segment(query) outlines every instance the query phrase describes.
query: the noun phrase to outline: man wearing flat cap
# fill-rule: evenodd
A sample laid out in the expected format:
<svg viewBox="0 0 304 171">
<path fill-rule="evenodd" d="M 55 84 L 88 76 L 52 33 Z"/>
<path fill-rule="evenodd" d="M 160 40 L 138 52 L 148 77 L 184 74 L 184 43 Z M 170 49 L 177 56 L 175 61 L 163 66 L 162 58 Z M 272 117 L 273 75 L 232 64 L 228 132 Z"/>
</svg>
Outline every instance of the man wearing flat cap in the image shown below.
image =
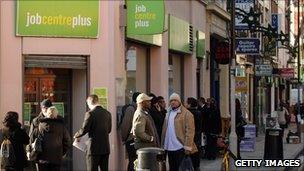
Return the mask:
<svg viewBox="0 0 304 171">
<path fill-rule="evenodd" d="M 132 128 L 131 133 L 134 135 L 135 139 L 134 138 L 135 144 L 135 149 L 138 149 L 148 147 L 159 147 L 159 139 L 156 128 L 154 122 L 152 118 L 148 112 L 150 107 L 151 107 L 151 102 L 149 101 L 153 98 L 151 97 L 150 97 L 144 93 L 141 93 L 137 98 L 136 100 L 137 104 L 137 108 L 134 115 L 132 124 Z"/>
</svg>

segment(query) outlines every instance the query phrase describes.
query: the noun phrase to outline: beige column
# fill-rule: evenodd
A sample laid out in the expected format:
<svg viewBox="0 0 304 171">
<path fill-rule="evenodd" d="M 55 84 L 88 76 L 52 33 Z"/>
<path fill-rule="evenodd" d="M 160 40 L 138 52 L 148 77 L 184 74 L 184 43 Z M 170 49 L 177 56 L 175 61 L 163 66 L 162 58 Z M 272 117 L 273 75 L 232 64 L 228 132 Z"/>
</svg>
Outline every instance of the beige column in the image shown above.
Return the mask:
<svg viewBox="0 0 304 171">
<path fill-rule="evenodd" d="M 229 87 L 229 65 L 219 65 L 220 73 L 220 103 L 221 117 L 226 118 L 230 117 L 229 110 L 229 94 L 230 96 Z"/>
<path fill-rule="evenodd" d="M 168 79 L 169 75 L 168 70 L 168 32 L 164 32 L 162 38 L 162 46 L 160 47 L 151 47 L 151 86 L 151 92 L 152 92 L 159 96 L 159 95 L 163 96 L 166 102 L 168 103 L 167 99 L 169 98 L 168 91 Z"/>
<path fill-rule="evenodd" d="M 192 97 L 196 98 L 197 94 L 197 87 L 196 74 L 197 64 L 197 60 L 194 53 L 193 55 L 185 55 L 184 58 L 184 99 L 185 101 L 188 97 Z"/>
<path fill-rule="evenodd" d="M 19 113 L 19 121 L 23 120 L 22 119 L 22 98 L 23 84 L 22 80 L 23 68 L 22 63 L 21 42 L 21 38 L 15 36 L 15 1 L 1 1 L 0 8 L 1 13 L 0 14 L 0 35 L 1 39 L 0 46 L 0 86 L 0 115 L 2 120 L 4 114 L 8 111 L 15 111 Z"/>
</svg>

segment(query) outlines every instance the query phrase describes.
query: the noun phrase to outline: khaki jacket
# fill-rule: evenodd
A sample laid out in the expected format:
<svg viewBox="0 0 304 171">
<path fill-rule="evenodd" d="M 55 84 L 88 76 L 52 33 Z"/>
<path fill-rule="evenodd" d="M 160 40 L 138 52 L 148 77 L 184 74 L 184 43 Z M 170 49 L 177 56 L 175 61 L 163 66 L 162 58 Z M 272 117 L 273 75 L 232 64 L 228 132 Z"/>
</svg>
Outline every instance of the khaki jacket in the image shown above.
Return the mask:
<svg viewBox="0 0 304 171">
<path fill-rule="evenodd" d="M 175 123 L 175 133 L 177 137 L 181 144 L 183 144 L 185 150 L 191 151 L 192 154 L 198 151 L 198 150 L 194 142 L 195 128 L 194 119 L 192 113 L 183 106 L 181 105 L 180 109 L 179 109 L 178 113 L 175 118 L 174 125 Z M 164 146 L 165 139 L 167 128 L 169 115 L 171 109 L 169 109 L 164 122 L 161 141 L 162 149 Z"/>
<path fill-rule="evenodd" d="M 135 142 L 135 149 L 145 148 L 146 147 L 159 147 L 159 140 L 155 126 L 154 122 L 150 114 L 139 107 L 138 107 L 134 114 L 132 128 L 132 133 L 135 138 L 134 140 Z M 153 140 L 151 143 L 151 138 L 153 135 Z"/>
</svg>

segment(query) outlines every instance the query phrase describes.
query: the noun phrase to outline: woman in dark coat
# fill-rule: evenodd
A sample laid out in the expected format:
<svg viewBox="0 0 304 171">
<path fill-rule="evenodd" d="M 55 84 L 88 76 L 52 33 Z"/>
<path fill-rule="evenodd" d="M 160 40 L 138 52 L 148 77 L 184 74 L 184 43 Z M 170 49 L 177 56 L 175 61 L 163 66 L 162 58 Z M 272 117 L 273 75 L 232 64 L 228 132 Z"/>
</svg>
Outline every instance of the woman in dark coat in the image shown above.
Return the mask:
<svg viewBox="0 0 304 171">
<path fill-rule="evenodd" d="M 244 136 L 244 126 L 247 124 L 244 119 L 242 113 L 241 109 L 241 105 L 239 99 L 235 99 L 235 121 L 236 125 L 235 125 L 237 137 L 237 157 L 240 158 L 241 158 L 240 153 L 240 146 L 241 138 L 245 137 Z"/>
<path fill-rule="evenodd" d="M 193 164 L 194 170 L 199 170 L 200 162 L 200 150 L 201 142 L 202 124 L 202 116 L 200 111 L 198 108 L 198 103 L 196 99 L 192 97 L 191 97 L 187 99 L 187 109 L 192 113 L 194 117 L 195 129 L 194 142 L 198 149 L 198 152 L 195 153 L 191 155 L 191 159 Z"/>
<path fill-rule="evenodd" d="M 3 136 L 3 140 L 6 139 L 10 140 L 12 144 L 14 152 L 16 159 L 15 165 L 11 167 L 5 166 L 2 167 L 6 170 L 23 171 L 23 170 L 27 165 L 27 160 L 24 147 L 26 145 L 29 143 L 29 137 L 21 126 L 21 125 L 18 121 L 18 113 L 16 112 L 10 111 L 5 114 L 5 116 L 3 122 L 3 128 L 1 131 Z"/>
<path fill-rule="evenodd" d="M 40 123 L 39 124 L 39 134 L 42 138 L 42 152 L 38 157 L 38 167 L 39 171 L 41 170 L 46 171 L 55 171 L 60 170 L 61 162 L 63 157 L 67 152 L 71 145 L 71 138 L 69 134 L 67 129 L 65 128 L 63 120 L 61 118 L 57 117 L 58 113 L 57 109 L 54 107 L 50 107 L 47 112 L 47 117 L 43 119 L 42 118 Z"/>
<path fill-rule="evenodd" d="M 216 104 L 216 102 L 214 99 L 210 98 L 207 101 L 206 116 L 206 125 L 205 129 L 207 140 L 206 155 L 207 159 L 211 160 L 215 160 L 217 153 L 217 138 L 221 132 L 221 120 L 220 111 Z"/>
</svg>

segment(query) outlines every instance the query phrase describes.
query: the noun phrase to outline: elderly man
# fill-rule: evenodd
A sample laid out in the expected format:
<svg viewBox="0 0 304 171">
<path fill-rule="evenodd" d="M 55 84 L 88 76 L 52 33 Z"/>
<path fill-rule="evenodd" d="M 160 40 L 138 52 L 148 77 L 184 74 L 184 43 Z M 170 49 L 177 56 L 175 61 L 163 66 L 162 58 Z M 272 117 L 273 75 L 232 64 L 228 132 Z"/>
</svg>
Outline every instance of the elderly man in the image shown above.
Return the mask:
<svg viewBox="0 0 304 171">
<path fill-rule="evenodd" d="M 137 108 L 134 115 L 132 125 L 132 133 L 134 136 L 135 145 L 134 145 L 136 150 L 141 148 L 150 147 L 159 147 L 159 140 L 154 122 L 152 118 L 148 112 L 150 107 L 151 107 L 151 102 L 149 101 L 153 98 L 151 97 L 150 97 L 144 93 L 141 93 L 137 98 L 136 100 L 137 104 Z"/>
<path fill-rule="evenodd" d="M 195 129 L 194 118 L 190 111 L 189 111 L 182 105 L 181 100 L 179 94 L 173 93 L 170 97 L 170 106 L 164 123 L 162 135 L 162 145 L 167 152 L 169 160 L 169 167 L 171 171 L 179 170 L 179 166 L 181 162 L 185 155 L 193 154 L 198 151 L 196 146 L 194 142 Z"/>
</svg>

